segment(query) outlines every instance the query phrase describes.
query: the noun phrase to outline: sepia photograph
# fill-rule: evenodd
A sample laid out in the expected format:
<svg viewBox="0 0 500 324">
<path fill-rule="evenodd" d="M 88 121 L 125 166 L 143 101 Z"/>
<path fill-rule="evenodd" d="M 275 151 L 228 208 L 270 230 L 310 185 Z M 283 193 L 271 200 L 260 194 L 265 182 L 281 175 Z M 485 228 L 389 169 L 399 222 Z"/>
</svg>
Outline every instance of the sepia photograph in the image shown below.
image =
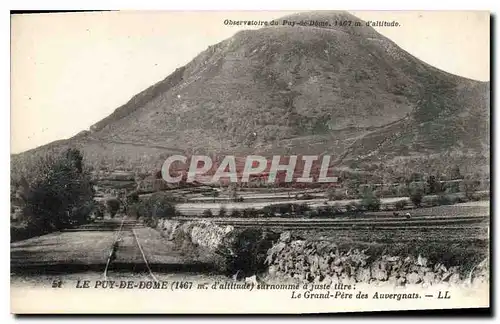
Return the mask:
<svg viewBox="0 0 500 324">
<path fill-rule="evenodd" d="M 119 314 L 310 314 L 490 308 L 490 178 L 490 12 L 484 11 L 122 11 L 11 13 L 10 266 L 11 314 Z"/>
</svg>

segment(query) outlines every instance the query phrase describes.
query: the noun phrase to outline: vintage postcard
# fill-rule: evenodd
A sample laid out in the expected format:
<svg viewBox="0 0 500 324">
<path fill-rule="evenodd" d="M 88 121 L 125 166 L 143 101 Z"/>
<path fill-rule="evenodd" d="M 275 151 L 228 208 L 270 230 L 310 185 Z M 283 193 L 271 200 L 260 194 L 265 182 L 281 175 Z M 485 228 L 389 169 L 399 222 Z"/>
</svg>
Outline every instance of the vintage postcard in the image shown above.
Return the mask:
<svg viewBox="0 0 500 324">
<path fill-rule="evenodd" d="M 43 313 L 232 314 L 299 314 L 490 308 L 490 13 L 485 11 L 260 11 L 230 12 L 117 11 L 101 12 L 11 14 L 11 117 L 10 248 L 11 312 L 17 314 Z"/>
</svg>

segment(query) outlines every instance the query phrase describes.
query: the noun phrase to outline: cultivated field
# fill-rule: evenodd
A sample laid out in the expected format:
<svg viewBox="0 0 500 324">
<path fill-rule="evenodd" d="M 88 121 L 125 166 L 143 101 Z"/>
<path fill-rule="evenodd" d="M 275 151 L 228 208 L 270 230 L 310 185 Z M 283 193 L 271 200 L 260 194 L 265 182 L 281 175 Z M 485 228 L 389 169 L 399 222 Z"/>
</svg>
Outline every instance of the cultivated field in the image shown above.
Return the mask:
<svg viewBox="0 0 500 324">
<path fill-rule="evenodd" d="M 405 217 L 403 212 L 398 213 L 402 215 L 395 216 L 391 211 L 367 212 L 361 214 L 341 215 L 332 216 L 331 218 L 301 218 L 300 216 L 292 218 L 271 217 L 245 218 L 217 217 L 211 217 L 206 219 L 219 224 L 241 226 L 283 226 L 287 225 L 294 226 L 310 226 L 314 228 L 325 226 L 349 226 L 353 225 L 366 226 L 389 226 L 393 227 L 404 226 L 451 226 L 461 224 L 468 224 L 481 223 L 489 220 L 489 201 L 480 201 L 478 202 L 469 202 L 460 204 L 414 209 L 408 210 L 411 214 L 411 220 Z M 176 218 L 180 220 L 198 220 L 202 217 L 195 217 L 184 216 Z"/>
<path fill-rule="evenodd" d="M 359 203 L 361 199 L 328 200 L 324 198 L 325 193 L 313 192 L 307 194 L 316 197 L 324 197 L 322 198 L 316 198 L 305 200 L 297 199 L 293 199 L 295 192 L 291 192 L 289 196 L 288 193 L 264 194 L 256 194 L 256 193 L 241 195 L 245 197 L 243 202 L 234 202 L 226 198 L 200 197 L 189 197 L 190 202 L 176 204 L 176 208 L 184 215 L 191 216 L 197 216 L 202 214 L 207 209 L 216 215 L 223 206 L 227 211 L 235 210 L 242 210 L 250 208 L 258 210 L 270 205 L 279 204 L 305 204 L 312 208 L 317 208 L 323 206 L 345 206 L 354 203 Z M 382 205 L 392 205 L 399 201 L 404 200 L 410 202 L 410 197 L 390 197 L 390 198 L 380 198 Z M 489 202 L 484 201 L 482 202 L 470 202 L 462 204 L 456 204 L 462 206 L 489 206 Z M 437 196 L 431 195 L 425 198 L 437 198 Z M 438 210 L 431 213 L 440 214 Z M 483 194 L 487 192 L 482 191 L 477 193 Z"/>
<path fill-rule="evenodd" d="M 334 216 L 330 218 L 311 219 L 303 218 L 226 218 L 214 217 L 205 219 L 220 225 L 231 225 L 237 228 L 261 228 L 280 233 L 288 230 L 295 239 L 329 242 L 345 251 L 352 249 L 364 250 L 373 258 L 384 255 L 405 256 L 424 256 L 434 263 L 443 263 L 449 266 L 457 266 L 465 273 L 489 256 L 490 220 L 489 201 L 478 201 L 459 204 L 415 209 L 409 210 L 412 216 L 409 220 L 404 215 L 394 216 L 392 212 L 384 211 L 366 213 L 355 216 Z M 204 218 L 196 217 L 180 217 L 177 219 L 196 221 Z"/>
</svg>

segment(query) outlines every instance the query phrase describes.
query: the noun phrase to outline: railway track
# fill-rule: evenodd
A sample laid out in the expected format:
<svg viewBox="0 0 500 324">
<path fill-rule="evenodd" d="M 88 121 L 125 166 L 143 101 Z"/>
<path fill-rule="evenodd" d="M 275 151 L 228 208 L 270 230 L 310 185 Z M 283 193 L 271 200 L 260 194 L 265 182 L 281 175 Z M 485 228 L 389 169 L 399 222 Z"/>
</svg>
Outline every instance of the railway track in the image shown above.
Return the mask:
<svg viewBox="0 0 500 324">
<path fill-rule="evenodd" d="M 124 217 L 116 234 L 108 256 L 106 266 L 103 273 L 104 279 L 107 280 L 113 272 L 120 272 L 121 270 L 130 270 L 130 266 L 125 269 L 123 269 L 123 265 L 133 265 L 132 270 L 137 270 L 141 272 L 146 272 L 149 277 L 158 283 L 158 280 L 151 269 L 149 262 L 141 244 L 135 229 L 145 226 L 142 223 L 136 220 L 128 220 Z M 125 262 L 116 262 L 120 257 L 124 259 Z"/>
</svg>

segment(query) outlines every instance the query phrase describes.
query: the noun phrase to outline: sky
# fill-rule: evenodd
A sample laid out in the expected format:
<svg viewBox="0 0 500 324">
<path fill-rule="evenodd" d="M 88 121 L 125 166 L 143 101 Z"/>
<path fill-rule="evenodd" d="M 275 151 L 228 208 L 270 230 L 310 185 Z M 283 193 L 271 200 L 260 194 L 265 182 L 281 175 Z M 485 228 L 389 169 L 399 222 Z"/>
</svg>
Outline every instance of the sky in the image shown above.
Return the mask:
<svg viewBox="0 0 500 324">
<path fill-rule="evenodd" d="M 177 68 L 184 65 L 209 46 L 217 43 L 248 27 L 226 26 L 223 20 L 273 20 L 292 12 L 164 12 L 129 12 L 39 14 L 35 15 L 16 15 L 11 17 L 11 153 L 18 153 L 53 141 L 71 137 L 107 116 L 137 93 L 166 77 Z M 457 11 L 453 12 L 381 11 L 352 11 L 351 13 L 364 20 L 399 21 L 400 27 L 375 27 L 376 30 L 416 57 L 442 70 L 468 78 L 489 82 L 490 68 L 490 39 L 489 12 Z"/>
</svg>

